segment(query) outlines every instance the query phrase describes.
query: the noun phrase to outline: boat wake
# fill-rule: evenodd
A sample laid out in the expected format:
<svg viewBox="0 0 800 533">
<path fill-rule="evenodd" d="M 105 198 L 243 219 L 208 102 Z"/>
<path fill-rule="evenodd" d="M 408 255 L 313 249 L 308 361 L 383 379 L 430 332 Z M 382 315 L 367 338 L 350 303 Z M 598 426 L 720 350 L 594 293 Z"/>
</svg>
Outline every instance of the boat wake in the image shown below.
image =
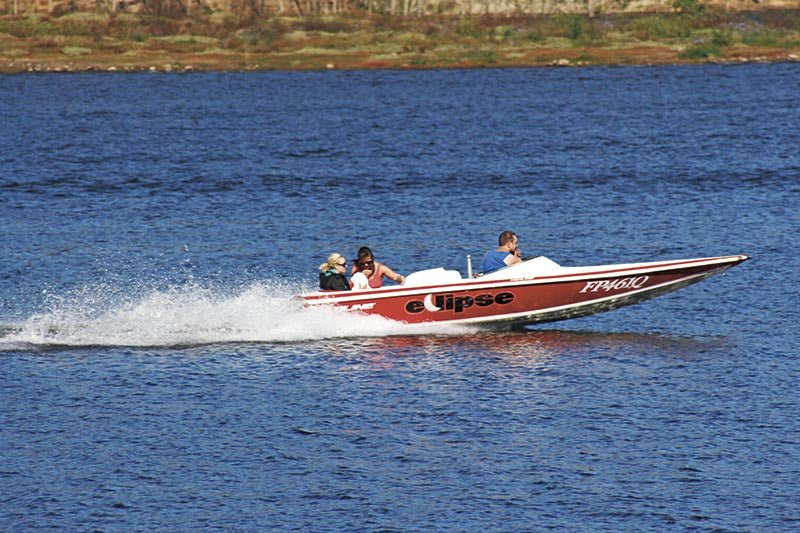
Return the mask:
<svg viewBox="0 0 800 533">
<path fill-rule="evenodd" d="M 105 346 L 160 347 L 246 342 L 293 342 L 348 337 L 372 337 L 437 333 L 445 334 L 470 331 L 464 327 L 437 325 L 410 325 L 374 316 L 367 316 L 326 306 L 308 308 L 296 297 L 299 287 L 279 284 L 254 283 L 235 289 L 212 289 L 194 285 L 149 291 L 139 295 L 123 296 L 119 291 L 100 287 L 83 289 L 68 297 L 52 298 L 44 311 L 36 313 L 17 323 L 0 325 L 0 351 L 39 349 L 55 346 L 72 347 Z"/>
</svg>

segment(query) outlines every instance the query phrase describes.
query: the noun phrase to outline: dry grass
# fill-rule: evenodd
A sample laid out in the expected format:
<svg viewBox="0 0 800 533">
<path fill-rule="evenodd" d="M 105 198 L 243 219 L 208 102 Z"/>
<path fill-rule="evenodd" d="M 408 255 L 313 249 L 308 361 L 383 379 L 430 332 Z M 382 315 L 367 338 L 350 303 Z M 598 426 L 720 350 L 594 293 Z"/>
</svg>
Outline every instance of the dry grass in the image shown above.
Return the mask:
<svg viewBox="0 0 800 533">
<path fill-rule="evenodd" d="M 218 14 L 188 18 L 173 18 L 118 14 L 77 13 L 61 16 L 0 17 L 0 70 L 19 71 L 21 57 L 31 64 L 55 54 L 83 65 L 107 65 L 120 56 L 142 58 L 142 69 L 148 60 L 153 65 L 197 63 L 199 69 L 278 68 L 325 68 L 332 63 L 338 68 L 537 65 L 554 63 L 567 64 L 657 63 L 713 60 L 757 58 L 792 59 L 800 54 L 800 10 L 766 11 L 754 13 L 726 13 L 707 10 L 689 15 L 675 14 L 606 15 L 590 18 L 574 15 L 495 17 L 469 17 L 433 16 L 418 18 L 375 16 L 311 17 L 269 17 L 245 20 Z"/>
</svg>

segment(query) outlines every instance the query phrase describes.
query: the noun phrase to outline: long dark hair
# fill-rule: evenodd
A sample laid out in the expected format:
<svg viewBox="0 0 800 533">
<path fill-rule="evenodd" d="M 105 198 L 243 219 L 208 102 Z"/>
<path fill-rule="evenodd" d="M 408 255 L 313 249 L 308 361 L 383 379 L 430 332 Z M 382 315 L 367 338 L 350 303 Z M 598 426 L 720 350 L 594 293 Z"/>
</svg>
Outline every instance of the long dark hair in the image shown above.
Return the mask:
<svg viewBox="0 0 800 533">
<path fill-rule="evenodd" d="M 370 248 L 363 245 L 358 251 L 356 260 L 355 261 L 356 271 L 360 271 L 363 270 L 361 263 L 363 259 L 368 258 L 374 262 L 374 255 Z"/>
</svg>

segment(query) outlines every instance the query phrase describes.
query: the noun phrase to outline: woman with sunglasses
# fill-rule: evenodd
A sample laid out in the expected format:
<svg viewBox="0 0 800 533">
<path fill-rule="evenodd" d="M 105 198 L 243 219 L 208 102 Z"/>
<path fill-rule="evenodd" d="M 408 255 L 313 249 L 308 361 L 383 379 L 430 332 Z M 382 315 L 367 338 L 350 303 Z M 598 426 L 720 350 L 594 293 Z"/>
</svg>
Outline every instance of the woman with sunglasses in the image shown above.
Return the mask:
<svg viewBox="0 0 800 533">
<path fill-rule="evenodd" d="M 321 290 L 339 291 L 350 290 L 350 286 L 345 276 L 347 261 L 340 253 L 333 253 L 328 257 L 327 262 L 320 265 L 319 284 Z"/>
<path fill-rule="evenodd" d="M 399 284 L 404 283 L 404 277 L 382 263 L 375 261 L 371 249 L 365 246 L 359 249 L 356 261 L 352 268 L 351 273 L 362 272 L 366 276 L 370 288 L 378 288 L 382 287 L 384 277 L 394 281 Z"/>
</svg>

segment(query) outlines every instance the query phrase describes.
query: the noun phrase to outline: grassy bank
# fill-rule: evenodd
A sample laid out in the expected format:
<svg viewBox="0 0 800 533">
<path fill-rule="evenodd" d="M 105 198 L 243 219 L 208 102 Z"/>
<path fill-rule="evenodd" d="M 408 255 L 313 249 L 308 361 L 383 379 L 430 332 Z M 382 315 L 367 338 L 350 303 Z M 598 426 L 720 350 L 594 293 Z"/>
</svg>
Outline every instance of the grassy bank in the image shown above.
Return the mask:
<svg viewBox="0 0 800 533">
<path fill-rule="evenodd" d="M 325 17 L 240 19 L 216 14 L 188 18 L 169 18 L 127 14 L 74 13 L 58 17 L 38 16 L 0 18 L 0 72 L 50 71 L 125 70 L 210 70 L 408 68 L 506 66 L 651 64 L 717 61 L 767 61 L 800 60 L 800 10 L 740 12 L 730 13 L 706 9 L 691 13 L 603 15 L 593 17 L 566 15 L 501 17 L 470 17 L 434 16 L 415 18 L 363 15 Z"/>
</svg>

